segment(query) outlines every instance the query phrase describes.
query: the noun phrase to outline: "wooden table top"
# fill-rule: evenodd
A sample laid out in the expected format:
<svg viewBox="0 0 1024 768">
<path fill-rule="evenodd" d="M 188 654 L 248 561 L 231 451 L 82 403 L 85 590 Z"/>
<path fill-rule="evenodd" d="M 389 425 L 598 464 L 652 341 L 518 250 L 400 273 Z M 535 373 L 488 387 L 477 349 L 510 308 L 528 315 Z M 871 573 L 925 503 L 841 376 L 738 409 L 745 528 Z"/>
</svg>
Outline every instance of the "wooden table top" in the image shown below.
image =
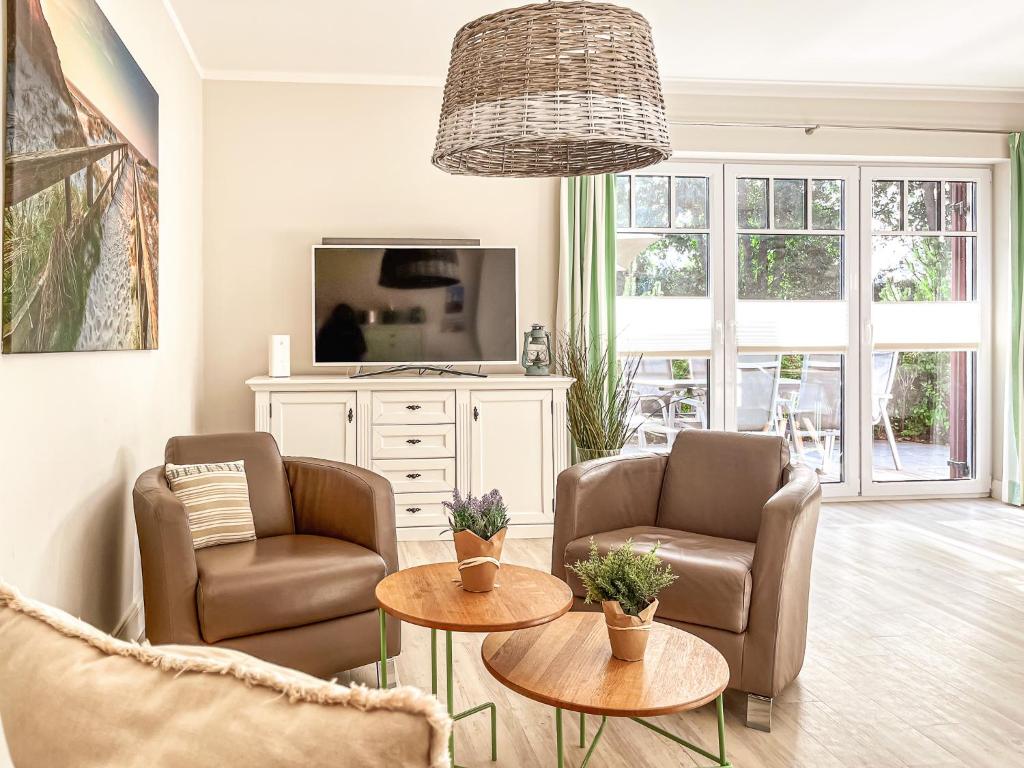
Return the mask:
<svg viewBox="0 0 1024 768">
<path fill-rule="evenodd" d="M 725 690 L 729 680 L 729 669 L 724 657 L 708 643 L 684 631 L 656 622 L 650 634 L 645 659 L 639 662 L 625 662 L 612 657 L 603 613 L 572 612 L 544 625 L 520 631 L 492 633 L 485 638 L 481 653 L 486 668 L 499 682 L 526 697 L 562 709 L 590 714 L 624 717 L 647 717 L 691 710 L 710 702 Z"/>
<path fill-rule="evenodd" d="M 386 577 L 376 587 L 377 604 L 390 615 L 417 625 L 443 630 L 463 632 L 492 632 L 527 628 L 546 623 L 568 612 L 572 606 L 573 596 L 569 587 L 555 576 L 532 568 L 503 564 L 499 570 L 495 589 L 486 593 L 465 592 L 456 581 L 458 577 L 457 562 L 446 562 L 419 566 L 399 571 Z"/>
</svg>

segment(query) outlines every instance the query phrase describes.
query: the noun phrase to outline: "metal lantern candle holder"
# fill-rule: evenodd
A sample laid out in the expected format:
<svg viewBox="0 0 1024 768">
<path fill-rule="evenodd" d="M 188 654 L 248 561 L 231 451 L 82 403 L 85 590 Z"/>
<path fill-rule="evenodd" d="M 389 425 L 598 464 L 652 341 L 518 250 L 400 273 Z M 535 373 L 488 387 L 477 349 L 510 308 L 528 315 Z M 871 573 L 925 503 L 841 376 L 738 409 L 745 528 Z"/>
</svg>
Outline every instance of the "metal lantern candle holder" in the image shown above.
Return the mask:
<svg viewBox="0 0 1024 768">
<path fill-rule="evenodd" d="M 524 341 L 521 362 L 527 376 L 549 376 L 552 357 L 551 334 L 545 330 L 543 325 L 534 323 L 531 327 L 531 331 L 524 332 Z"/>
</svg>

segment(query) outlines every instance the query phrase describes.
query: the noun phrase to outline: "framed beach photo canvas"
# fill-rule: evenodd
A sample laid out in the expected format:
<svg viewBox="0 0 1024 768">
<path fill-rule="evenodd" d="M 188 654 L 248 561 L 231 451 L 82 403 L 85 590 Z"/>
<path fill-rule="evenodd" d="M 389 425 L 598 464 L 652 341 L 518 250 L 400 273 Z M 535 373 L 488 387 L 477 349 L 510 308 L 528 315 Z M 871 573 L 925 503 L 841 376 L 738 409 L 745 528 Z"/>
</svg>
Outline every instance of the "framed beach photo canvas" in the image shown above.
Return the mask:
<svg viewBox="0 0 1024 768">
<path fill-rule="evenodd" d="M 2 352 L 13 353 L 156 349 L 158 345 L 158 220 L 159 96 L 95 0 L 6 0 L 5 172 L 3 189 Z"/>
</svg>

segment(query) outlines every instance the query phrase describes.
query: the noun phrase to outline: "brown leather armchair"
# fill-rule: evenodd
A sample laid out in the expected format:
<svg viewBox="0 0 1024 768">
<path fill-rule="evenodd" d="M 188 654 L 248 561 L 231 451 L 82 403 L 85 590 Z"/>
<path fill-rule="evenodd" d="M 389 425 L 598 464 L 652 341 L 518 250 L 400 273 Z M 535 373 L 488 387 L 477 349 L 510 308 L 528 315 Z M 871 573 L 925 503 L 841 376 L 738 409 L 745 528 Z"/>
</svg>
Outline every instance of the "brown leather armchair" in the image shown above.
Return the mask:
<svg viewBox="0 0 1024 768">
<path fill-rule="evenodd" d="M 194 550 L 185 512 L 166 482 L 163 465 L 147 471 L 136 482 L 133 497 L 141 553 L 147 636 L 153 644 L 193 644 L 233 648 L 272 662 L 323 677 L 380 660 L 379 627 L 374 589 L 383 576 L 398 570 L 393 491 L 387 479 L 359 467 L 317 459 L 281 457 L 273 437 L 265 432 L 173 437 L 166 444 L 165 461 L 180 464 L 244 460 L 257 540 Z M 388 622 L 388 656 L 400 653 L 401 622 Z"/>
<path fill-rule="evenodd" d="M 680 432 L 669 455 L 628 455 L 580 463 L 562 472 L 558 479 L 551 572 L 569 583 L 581 608 L 586 590 L 565 565 L 586 557 L 591 536 L 603 553 L 631 537 L 639 551 L 660 543 L 659 556 L 669 563 L 679 580 L 661 593 L 657 619 L 703 638 L 721 652 L 730 666 L 730 687 L 747 693 L 747 726 L 769 731 L 772 699 L 800 672 L 805 652 L 811 560 L 820 506 L 820 484 L 813 469 L 790 464 L 787 443 L 778 436 L 692 430 Z"/>
</svg>

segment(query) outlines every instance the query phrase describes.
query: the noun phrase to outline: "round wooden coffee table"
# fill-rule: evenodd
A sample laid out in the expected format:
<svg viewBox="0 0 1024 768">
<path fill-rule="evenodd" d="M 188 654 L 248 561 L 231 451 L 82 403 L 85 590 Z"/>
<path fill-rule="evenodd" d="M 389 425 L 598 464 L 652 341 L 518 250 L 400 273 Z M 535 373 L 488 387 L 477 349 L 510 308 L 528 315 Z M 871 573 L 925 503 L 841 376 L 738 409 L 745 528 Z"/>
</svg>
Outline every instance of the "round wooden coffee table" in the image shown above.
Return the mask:
<svg viewBox="0 0 1024 768">
<path fill-rule="evenodd" d="M 612 657 L 603 615 L 598 613 L 570 613 L 540 627 L 489 634 L 482 646 L 483 664 L 499 682 L 522 695 L 556 708 L 557 766 L 563 766 L 562 710 L 580 713 L 580 748 L 585 747 L 585 714 L 601 715 L 602 721 L 580 767 L 586 766 L 601 736 L 608 717 L 627 717 L 721 766 L 729 766 L 725 746 L 723 693 L 729 682 L 729 667 L 719 651 L 695 636 L 663 624 L 654 623 L 643 662 L 623 662 Z M 718 720 L 719 751 L 717 755 L 682 739 L 641 718 L 693 710 L 716 700 Z"/>
<path fill-rule="evenodd" d="M 431 672 L 432 694 L 438 694 L 437 630 L 445 631 L 446 661 L 446 693 L 448 713 L 456 721 L 485 710 L 491 710 L 491 760 L 497 760 L 496 727 L 496 705 L 489 701 L 456 714 L 454 710 L 452 632 L 478 633 L 515 630 L 537 626 L 556 619 L 569 611 L 573 602 L 573 595 L 566 583 L 554 576 L 535 569 L 507 564 L 501 564 L 494 591 L 483 593 L 466 592 L 459 586 L 459 574 L 456 561 L 419 566 L 398 571 L 379 582 L 375 591 L 379 610 L 383 686 L 387 686 L 386 657 L 386 618 L 388 614 L 413 624 L 431 628 Z M 451 764 L 455 765 L 453 732 L 449 745 Z"/>
</svg>

